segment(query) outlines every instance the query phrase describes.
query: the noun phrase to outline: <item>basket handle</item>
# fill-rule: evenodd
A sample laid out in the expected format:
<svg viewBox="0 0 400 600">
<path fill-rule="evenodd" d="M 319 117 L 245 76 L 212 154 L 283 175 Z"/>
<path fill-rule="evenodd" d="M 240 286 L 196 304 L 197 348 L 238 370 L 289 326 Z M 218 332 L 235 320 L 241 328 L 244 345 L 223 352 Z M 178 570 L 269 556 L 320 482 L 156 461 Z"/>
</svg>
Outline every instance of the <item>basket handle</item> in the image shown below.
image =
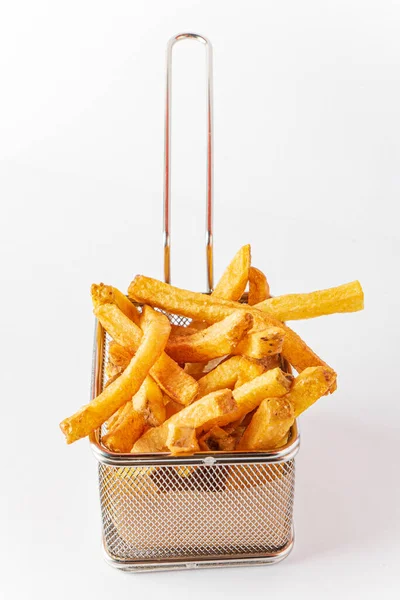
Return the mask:
<svg viewBox="0 0 400 600">
<path fill-rule="evenodd" d="M 170 212 L 170 203 L 171 181 L 170 171 L 171 161 L 171 90 L 172 68 L 172 49 L 176 42 L 186 39 L 193 39 L 204 44 L 206 49 L 207 81 L 207 178 L 206 201 L 206 250 L 207 272 L 207 291 L 211 292 L 213 288 L 213 121 L 212 56 L 212 46 L 209 40 L 203 36 L 192 33 L 183 33 L 172 37 L 168 42 L 166 58 L 166 96 L 165 119 L 165 143 L 164 166 L 164 203 L 163 226 L 164 252 L 164 281 L 170 283 L 171 274 L 170 265 L 170 246 L 171 242 L 170 227 L 171 223 Z"/>
</svg>

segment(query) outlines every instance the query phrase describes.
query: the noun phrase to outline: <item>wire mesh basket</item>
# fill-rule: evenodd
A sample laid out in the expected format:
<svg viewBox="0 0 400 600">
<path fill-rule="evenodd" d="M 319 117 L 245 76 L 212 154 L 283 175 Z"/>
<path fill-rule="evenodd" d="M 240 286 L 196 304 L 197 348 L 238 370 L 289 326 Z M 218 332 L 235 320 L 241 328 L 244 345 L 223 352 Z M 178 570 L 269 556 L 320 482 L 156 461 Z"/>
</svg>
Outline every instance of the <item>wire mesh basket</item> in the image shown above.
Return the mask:
<svg viewBox="0 0 400 600">
<path fill-rule="evenodd" d="M 201 452 L 189 457 L 171 457 L 168 453 L 144 454 L 121 454 L 112 452 L 102 445 L 103 431 L 99 430 L 91 435 L 91 446 L 98 461 L 99 483 L 103 533 L 103 543 L 107 561 L 115 567 L 129 571 L 143 571 L 275 563 L 287 557 L 293 545 L 293 509 L 295 474 L 295 456 L 300 445 L 296 422 L 292 428 L 287 444 L 275 451 L 261 452 Z M 208 292 L 213 288 L 212 217 L 212 49 L 209 40 L 195 34 L 182 34 L 170 39 L 167 50 L 167 91 L 165 141 L 164 229 L 164 279 L 170 282 L 170 117 L 172 48 L 177 40 L 192 38 L 205 44 L 207 55 L 207 87 L 208 123 L 207 142 L 207 226 L 206 247 Z M 109 341 L 100 323 L 96 322 L 93 363 L 92 398 L 96 397 L 103 389 Z M 187 325 L 189 320 L 178 315 L 167 315 L 173 324 Z"/>
</svg>

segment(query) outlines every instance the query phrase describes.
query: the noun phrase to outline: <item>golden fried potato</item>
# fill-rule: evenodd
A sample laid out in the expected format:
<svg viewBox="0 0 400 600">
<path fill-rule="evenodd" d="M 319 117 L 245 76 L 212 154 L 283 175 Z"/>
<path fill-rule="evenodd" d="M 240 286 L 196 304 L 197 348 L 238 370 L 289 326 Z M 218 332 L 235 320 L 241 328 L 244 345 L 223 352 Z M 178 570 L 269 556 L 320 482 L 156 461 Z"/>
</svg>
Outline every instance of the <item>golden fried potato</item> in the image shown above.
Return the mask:
<svg viewBox="0 0 400 600">
<path fill-rule="evenodd" d="M 270 291 L 268 282 L 263 272 L 258 269 L 254 267 L 250 267 L 249 272 L 249 282 L 248 305 L 254 305 L 267 299 L 270 295 Z"/>
<path fill-rule="evenodd" d="M 244 292 L 249 278 L 249 272 L 251 260 L 251 249 L 250 245 L 245 245 L 238 251 L 224 272 L 222 276 L 212 292 L 212 296 L 230 300 L 239 300 Z"/>
<path fill-rule="evenodd" d="M 165 353 L 162 354 L 151 370 L 151 375 L 155 380 L 163 391 L 176 401 L 186 405 L 191 403 L 197 394 L 198 387 L 196 380 L 182 370 L 176 362 Z M 94 311 L 95 314 L 104 328 L 117 343 L 125 348 L 133 354 L 138 349 L 143 335 L 141 329 L 123 314 L 116 304 L 105 303 L 97 306 Z M 116 370 L 111 368 L 109 372 L 115 374 Z"/>
<path fill-rule="evenodd" d="M 142 341 L 135 355 L 123 373 L 95 399 L 90 403 L 83 407 L 76 413 L 62 422 L 60 427 L 66 437 L 67 443 L 71 443 L 90 434 L 110 417 L 138 391 L 151 368 L 161 355 L 166 345 L 170 331 L 170 325 L 166 316 L 145 306 L 141 320 L 143 335 Z"/>
<path fill-rule="evenodd" d="M 113 424 L 108 433 L 102 437 L 102 443 L 110 450 L 114 452 L 129 452 L 136 440 L 141 436 L 145 429 L 146 421 L 144 413 L 135 409 L 132 401 L 128 401 L 122 409 L 117 420 Z M 142 395 L 146 395 L 142 385 L 138 392 L 134 397 L 133 400 Z"/>
<path fill-rule="evenodd" d="M 141 388 L 143 388 L 143 393 L 139 393 L 134 396 L 132 400 L 133 408 L 144 415 L 147 424 L 153 427 L 160 425 L 166 420 L 166 408 L 164 403 L 163 394 L 158 386 L 151 376 L 147 376 Z M 129 450 L 131 449 L 135 439 L 130 446 Z"/>
<path fill-rule="evenodd" d="M 281 328 L 271 326 L 258 331 L 249 332 L 239 343 L 233 350 L 231 353 L 235 355 L 242 355 L 250 358 L 259 359 L 276 354 L 279 354 L 282 350 L 284 339 L 284 330 Z"/>
<path fill-rule="evenodd" d="M 236 441 L 234 436 L 227 432 L 223 429 L 217 426 L 215 426 L 201 437 L 199 439 L 199 445 L 201 450 L 214 452 L 215 451 L 222 451 L 229 452 L 234 450 Z"/>
<path fill-rule="evenodd" d="M 217 418 L 230 413 L 235 409 L 236 405 L 230 390 L 220 390 L 207 395 L 193 403 L 171 417 L 160 426 L 147 431 L 142 437 L 137 440 L 132 449 L 133 453 L 140 452 L 158 452 L 167 450 L 167 441 L 169 426 L 172 423 L 177 426 L 187 427 L 198 430 L 204 429 L 210 421 L 211 423 Z"/>
<path fill-rule="evenodd" d="M 153 305 L 173 313 L 212 323 L 218 322 L 236 310 L 243 310 L 252 314 L 254 319 L 254 329 L 259 330 L 269 326 L 274 326 L 283 329 L 285 334 L 283 344 L 282 353 L 288 361 L 299 372 L 310 366 L 327 366 L 305 343 L 298 335 L 283 323 L 267 313 L 258 309 L 234 302 L 212 297 L 204 294 L 186 291 L 154 279 L 138 275 L 129 286 L 129 295 L 132 299 L 142 302 L 148 302 Z"/>
<path fill-rule="evenodd" d="M 199 331 L 192 335 L 188 336 L 172 337 L 168 342 L 166 350 L 167 354 L 179 363 L 190 362 L 202 362 L 230 354 L 238 344 L 246 332 L 250 330 L 253 324 L 253 319 L 251 315 L 243 311 L 236 311 L 221 321 L 212 325 L 203 331 Z"/>
<path fill-rule="evenodd" d="M 257 304 L 255 308 L 267 312 L 276 318 L 283 321 L 301 319 L 306 319 L 336 313 L 345 313 L 358 311 L 364 309 L 364 296 L 361 284 L 356 281 L 336 287 L 309 293 L 297 294 L 290 294 L 272 298 Z"/>
<path fill-rule="evenodd" d="M 289 391 L 293 377 L 285 374 L 278 368 L 275 369 L 268 371 L 232 391 L 232 394 L 237 406 L 236 408 L 227 414 L 216 417 L 214 420 L 210 421 L 204 426 L 204 430 L 207 431 L 216 425 L 222 427 L 239 420 L 247 414 L 259 406 L 259 405 L 265 398 L 278 397 L 284 396 Z"/>
<path fill-rule="evenodd" d="M 122 367 L 124 369 L 127 367 L 133 355 L 133 353 L 126 348 L 114 341 L 111 341 L 108 347 L 108 351 L 109 361 L 114 365 L 118 367 Z"/>
<path fill-rule="evenodd" d="M 192 454 L 200 450 L 196 435 L 196 430 L 193 428 L 178 425 L 172 422 L 170 422 L 168 426 L 168 432 L 166 440 L 166 445 L 173 456 Z"/>
<path fill-rule="evenodd" d="M 265 368 L 261 365 L 243 357 L 238 356 L 234 356 L 221 363 L 211 371 L 198 380 L 198 397 L 200 398 L 214 391 L 226 388 L 233 389 L 239 380 L 244 383 L 263 373 Z"/>
<path fill-rule="evenodd" d="M 293 424 L 295 419 L 293 406 L 286 396 L 282 398 L 273 398 L 263 400 L 254 414 L 249 425 L 246 429 L 237 449 L 241 450 L 267 450 L 274 449 L 279 444 L 290 429 Z"/>
<path fill-rule="evenodd" d="M 322 396 L 330 392 L 334 386 L 336 390 L 336 373 L 331 369 L 323 367 L 311 367 L 306 369 L 295 378 L 291 390 L 287 397 L 293 405 L 294 409 L 294 413 L 296 418 L 303 412 L 313 404 Z"/>
<path fill-rule="evenodd" d="M 170 399 L 167 403 L 165 403 L 166 415 L 166 419 L 165 420 L 169 419 L 170 417 L 184 409 L 184 405 L 177 403 Z M 165 395 L 164 398 L 164 403 L 166 398 L 166 396 Z"/>
<path fill-rule="evenodd" d="M 116 304 L 121 311 L 132 321 L 139 326 L 140 313 L 128 298 L 121 292 L 117 288 L 100 283 L 99 285 L 96 284 L 92 284 L 91 291 L 92 300 L 94 308 L 104 304 Z"/>
</svg>

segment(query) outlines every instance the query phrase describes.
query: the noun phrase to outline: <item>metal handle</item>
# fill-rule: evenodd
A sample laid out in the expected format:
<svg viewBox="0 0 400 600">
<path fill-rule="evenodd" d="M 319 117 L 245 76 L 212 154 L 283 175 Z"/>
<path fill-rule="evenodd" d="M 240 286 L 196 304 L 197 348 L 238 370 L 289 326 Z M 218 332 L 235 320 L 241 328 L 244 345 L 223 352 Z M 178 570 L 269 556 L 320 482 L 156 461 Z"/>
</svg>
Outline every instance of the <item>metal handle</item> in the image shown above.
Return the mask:
<svg viewBox="0 0 400 600">
<path fill-rule="evenodd" d="M 213 109 L 212 86 L 212 46 L 209 40 L 203 36 L 192 33 L 183 33 L 175 36 L 170 39 L 167 46 L 166 77 L 165 137 L 164 187 L 164 207 L 163 226 L 164 248 L 164 281 L 170 283 L 171 274 L 170 267 L 170 245 L 171 241 L 170 228 L 170 202 L 171 180 L 170 172 L 171 160 L 171 91 L 172 69 L 172 49 L 176 42 L 186 39 L 193 39 L 204 44 L 206 48 L 207 82 L 207 178 L 206 201 L 206 245 L 207 279 L 208 292 L 212 292 L 213 286 L 213 172 Z"/>
</svg>

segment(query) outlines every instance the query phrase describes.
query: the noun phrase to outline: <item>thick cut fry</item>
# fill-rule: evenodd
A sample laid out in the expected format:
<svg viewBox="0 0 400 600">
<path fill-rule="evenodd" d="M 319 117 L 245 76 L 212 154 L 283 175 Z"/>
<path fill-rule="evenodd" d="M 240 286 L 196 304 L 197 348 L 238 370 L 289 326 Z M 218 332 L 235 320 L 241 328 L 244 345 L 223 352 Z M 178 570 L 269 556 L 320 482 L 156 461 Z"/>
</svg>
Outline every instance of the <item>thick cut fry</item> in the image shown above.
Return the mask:
<svg viewBox="0 0 400 600">
<path fill-rule="evenodd" d="M 243 357 L 238 356 L 234 356 L 223 362 L 211 371 L 198 380 L 199 389 L 198 396 L 200 398 L 214 391 L 226 388 L 233 389 L 240 377 L 242 384 L 249 381 L 255 377 L 262 374 L 265 370 L 263 366 L 253 362 Z"/>
<path fill-rule="evenodd" d="M 158 360 L 166 345 L 170 331 L 170 323 L 165 315 L 158 313 L 149 307 L 144 307 L 142 323 L 143 333 L 142 341 L 135 355 L 121 376 L 117 379 L 89 404 L 83 407 L 76 413 L 63 421 L 60 425 L 61 429 L 65 434 L 68 444 L 88 435 L 103 423 L 121 406 L 136 394 L 154 363 Z"/>
<path fill-rule="evenodd" d="M 136 307 L 132 303 L 124 294 L 117 289 L 117 288 L 100 283 L 99 285 L 95 284 L 91 285 L 91 290 L 92 300 L 94 308 L 104 304 L 116 304 L 121 311 L 131 320 L 137 325 L 139 325 L 140 314 Z"/>
<path fill-rule="evenodd" d="M 199 439 L 199 445 L 201 450 L 206 451 L 223 451 L 228 452 L 234 450 L 235 446 L 235 440 L 234 436 L 230 434 L 220 427 L 214 427 L 200 438 Z"/>
<path fill-rule="evenodd" d="M 198 386 L 197 381 L 182 369 L 173 359 L 163 352 L 160 358 L 152 368 L 150 374 L 155 380 L 163 391 L 173 400 L 185 406 L 190 404 L 196 397 L 198 390 Z"/>
<path fill-rule="evenodd" d="M 284 332 L 282 328 L 270 326 L 262 330 L 248 333 L 232 352 L 232 354 L 242 355 L 251 358 L 259 359 L 276 354 L 279 354 L 282 350 L 284 339 Z"/>
<path fill-rule="evenodd" d="M 146 423 L 151 426 L 155 427 L 163 423 L 166 418 L 166 409 L 164 404 L 163 395 L 160 389 L 153 379 L 149 376 L 147 376 L 142 386 L 144 393 L 142 394 L 138 393 L 132 400 L 133 408 L 144 415 Z M 129 450 L 131 449 L 135 439 L 130 446 Z"/>
<path fill-rule="evenodd" d="M 121 366 L 124 370 L 128 365 L 133 355 L 128 349 L 115 342 L 111 342 L 108 348 L 109 358 L 110 362 L 116 366 Z"/>
<path fill-rule="evenodd" d="M 254 328 L 261 329 L 271 325 L 283 329 L 285 333 L 282 351 L 286 359 L 299 372 L 310 366 L 327 366 L 305 343 L 297 334 L 284 324 L 267 313 L 246 305 L 216 298 L 203 294 L 183 290 L 162 282 L 141 275 L 136 277 L 129 287 L 129 296 L 137 301 L 146 302 L 173 313 L 212 323 L 219 321 L 236 310 L 244 310 L 252 313 L 254 320 Z"/>
<path fill-rule="evenodd" d="M 175 360 L 180 363 L 187 362 L 202 362 L 230 354 L 238 344 L 245 334 L 253 326 L 253 319 L 251 315 L 243 311 L 236 311 L 218 323 L 212 325 L 206 329 L 189 336 L 181 336 L 170 339 L 167 345 L 166 352 Z"/>
<path fill-rule="evenodd" d="M 170 422 L 168 426 L 168 432 L 166 441 L 166 445 L 172 455 L 176 456 L 186 454 L 192 454 L 200 450 L 196 435 L 196 430 L 192 428 L 178 425 L 172 422 Z"/>
<path fill-rule="evenodd" d="M 297 294 L 290 294 L 268 299 L 261 303 L 257 304 L 255 308 L 267 312 L 276 318 L 282 321 L 290 320 L 305 319 L 336 313 L 343 313 L 359 311 L 364 308 L 364 295 L 361 285 L 357 280 L 337 287 L 317 291 L 309 293 Z"/>
<path fill-rule="evenodd" d="M 116 304 L 107 303 L 99 306 L 94 309 L 94 314 L 115 342 L 127 349 L 133 355 L 137 350 L 140 344 L 142 337 L 141 329 L 126 316 L 119 308 Z"/>
<path fill-rule="evenodd" d="M 249 274 L 249 282 L 248 305 L 254 305 L 267 299 L 270 297 L 270 290 L 268 282 L 263 272 L 258 269 L 254 267 L 250 267 Z"/>
<path fill-rule="evenodd" d="M 290 401 L 285 398 L 275 398 L 263 400 L 255 413 L 242 438 L 239 445 L 239 450 L 269 450 L 276 447 L 287 433 L 294 422 L 294 408 Z"/>
<path fill-rule="evenodd" d="M 138 399 L 138 403 L 145 402 L 146 394 L 145 385 L 143 384 L 132 400 L 126 403 L 110 430 L 102 439 L 102 443 L 110 450 L 114 452 L 129 452 L 135 442 L 142 434 L 146 425 L 146 420 L 145 415 L 142 411 L 134 409 L 133 401 Z"/>
<path fill-rule="evenodd" d="M 311 367 L 306 369 L 295 378 L 290 392 L 287 397 L 294 407 L 294 413 L 296 418 L 303 412 L 313 404 L 322 396 L 330 392 L 332 388 L 336 389 L 336 375 L 334 371 L 328 368 L 320 367 Z"/>
<path fill-rule="evenodd" d="M 185 408 L 171 417 L 160 426 L 149 430 L 133 445 L 132 452 L 154 452 L 165 451 L 168 433 L 168 428 L 171 423 L 177 426 L 182 426 L 191 428 L 202 431 L 210 421 L 211 422 L 218 418 L 231 412 L 236 408 L 236 404 L 233 399 L 231 390 L 220 390 L 204 397 Z"/>
<path fill-rule="evenodd" d="M 151 370 L 151 375 L 155 380 L 164 392 L 176 401 L 184 405 L 190 404 L 194 399 L 197 394 L 197 382 L 188 374 L 183 371 L 175 361 L 164 352 Z M 141 329 L 125 316 L 119 308 L 114 304 L 106 303 L 95 308 L 94 312 L 104 328 L 116 342 L 127 349 L 133 354 L 138 349 L 142 337 L 142 333 Z"/>
<path fill-rule="evenodd" d="M 249 278 L 249 271 L 251 260 L 251 249 L 250 245 L 245 245 L 238 251 L 224 272 L 222 276 L 212 292 L 212 296 L 223 298 L 227 300 L 239 300 L 244 292 Z"/>
<path fill-rule="evenodd" d="M 256 408 L 265 398 L 280 397 L 285 395 L 289 391 L 292 381 L 292 377 L 283 373 L 278 367 L 265 373 L 257 377 L 251 381 L 234 390 L 232 393 L 237 406 L 236 409 L 225 415 L 219 416 L 212 421 L 207 423 L 203 430 L 208 430 L 217 425 L 221 427 L 237 421 Z"/>
</svg>

